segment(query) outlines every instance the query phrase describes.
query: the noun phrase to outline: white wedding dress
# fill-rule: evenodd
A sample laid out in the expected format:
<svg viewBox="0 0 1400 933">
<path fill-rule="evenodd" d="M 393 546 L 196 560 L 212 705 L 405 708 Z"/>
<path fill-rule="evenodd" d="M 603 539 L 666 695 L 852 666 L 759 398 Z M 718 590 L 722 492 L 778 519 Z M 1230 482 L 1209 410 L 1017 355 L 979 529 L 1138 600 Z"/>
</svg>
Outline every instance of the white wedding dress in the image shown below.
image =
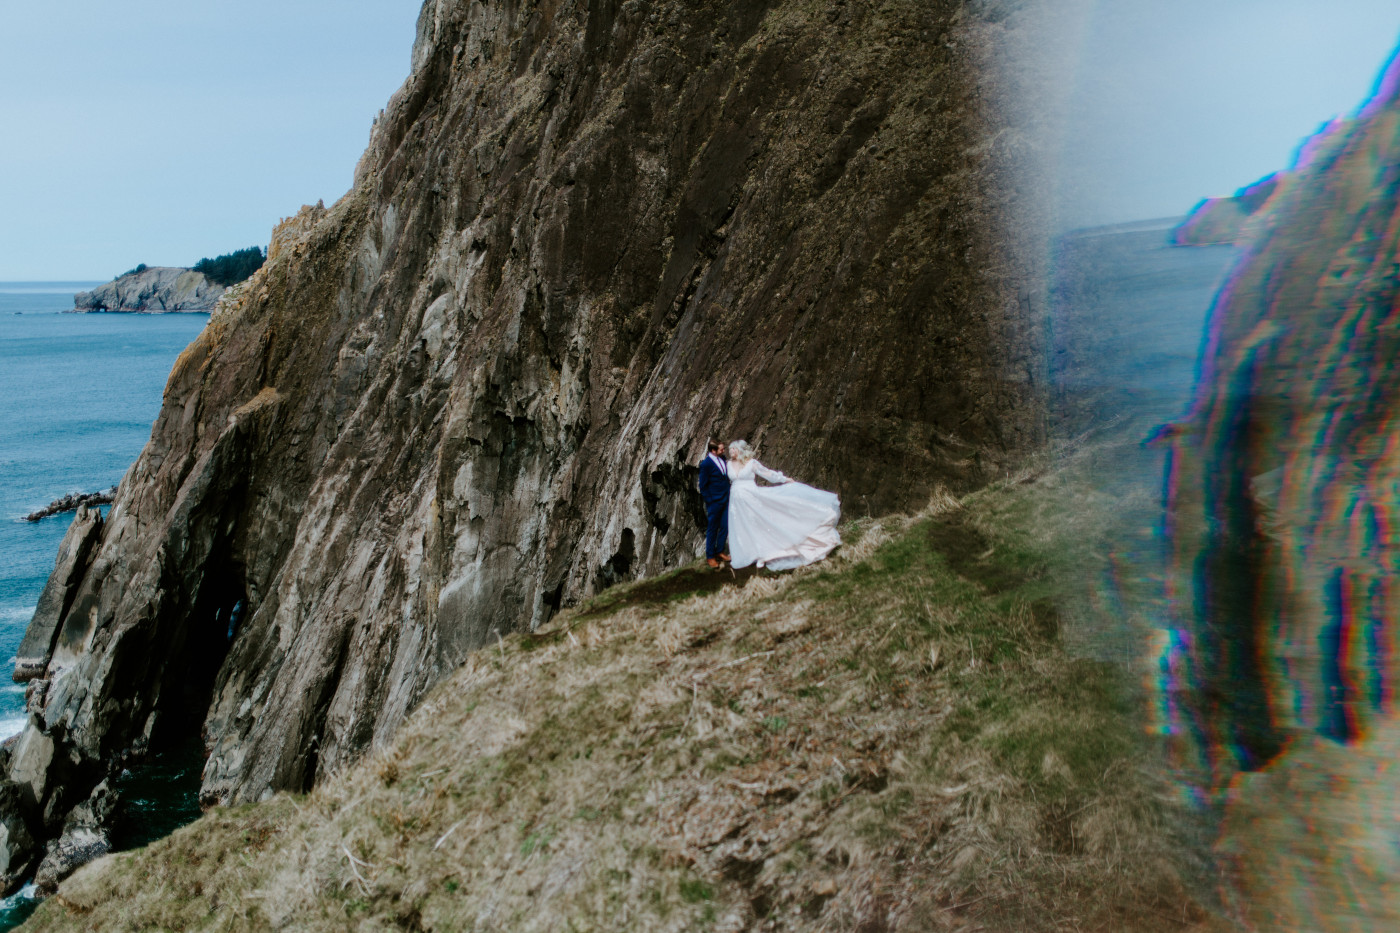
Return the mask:
<svg viewBox="0 0 1400 933">
<path fill-rule="evenodd" d="M 836 494 L 793 481 L 780 472 L 765 467 L 754 458 L 741 467 L 736 463 L 729 463 L 731 486 L 728 513 L 728 538 L 733 568 L 742 568 L 755 564 L 775 570 L 790 569 L 823 559 L 841 542 L 836 528 L 840 515 L 840 504 Z M 781 486 L 761 487 L 755 482 L 757 476 Z"/>
</svg>

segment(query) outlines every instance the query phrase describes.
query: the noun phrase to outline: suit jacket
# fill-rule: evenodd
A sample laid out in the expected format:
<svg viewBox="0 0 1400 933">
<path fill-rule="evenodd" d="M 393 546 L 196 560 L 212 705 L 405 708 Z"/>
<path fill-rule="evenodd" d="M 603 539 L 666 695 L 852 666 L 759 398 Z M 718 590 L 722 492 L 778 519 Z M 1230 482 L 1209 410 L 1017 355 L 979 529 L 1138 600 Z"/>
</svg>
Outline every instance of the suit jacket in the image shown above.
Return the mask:
<svg viewBox="0 0 1400 933">
<path fill-rule="evenodd" d="M 699 490 L 706 505 L 717 505 L 728 501 L 730 489 L 730 481 L 727 475 L 720 467 L 716 465 L 712 457 L 707 454 L 699 466 Z"/>
</svg>

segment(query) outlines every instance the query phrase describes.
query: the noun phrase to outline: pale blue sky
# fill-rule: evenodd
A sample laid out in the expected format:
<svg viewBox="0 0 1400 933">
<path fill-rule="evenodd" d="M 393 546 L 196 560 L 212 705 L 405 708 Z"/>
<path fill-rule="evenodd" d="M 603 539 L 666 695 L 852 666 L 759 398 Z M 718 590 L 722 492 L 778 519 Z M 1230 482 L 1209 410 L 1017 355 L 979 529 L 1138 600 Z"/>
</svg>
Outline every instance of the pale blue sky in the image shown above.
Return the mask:
<svg viewBox="0 0 1400 933">
<path fill-rule="evenodd" d="M 1224 195 L 1290 163 L 1298 144 L 1328 119 L 1358 108 L 1400 37 L 1400 4 L 1393 0 L 1096 0 L 1077 52 L 1077 77 L 1061 164 L 1060 221 L 1063 228 L 1185 214 L 1202 197 Z"/>
<path fill-rule="evenodd" d="M 267 241 L 274 222 L 319 199 L 330 203 L 347 191 L 375 115 L 407 76 L 420 0 L 238 0 L 68 0 L 62 3 L 0 1 L 0 269 L 0 280 L 107 279 L 136 264 L 189 265 L 200 258 Z"/>
<path fill-rule="evenodd" d="M 267 240 L 273 224 L 305 203 L 334 200 L 347 190 L 374 116 L 407 74 L 418 0 L 250 0 L 29 3 L 0 0 L 0 279 L 106 279 L 140 262 L 177 265 Z M 1065 46 L 1076 76 L 1060 166 L 1059 223 L 1074 226 L 1181 214 L 1202 196 L 1224 194 L 1286 164 L 1300 140 L 1324 121 L 1359 105 L 1400 34 L 1400 7 L 1392 0 L 1096 0 L 1085 31 Z"/>
</svg>

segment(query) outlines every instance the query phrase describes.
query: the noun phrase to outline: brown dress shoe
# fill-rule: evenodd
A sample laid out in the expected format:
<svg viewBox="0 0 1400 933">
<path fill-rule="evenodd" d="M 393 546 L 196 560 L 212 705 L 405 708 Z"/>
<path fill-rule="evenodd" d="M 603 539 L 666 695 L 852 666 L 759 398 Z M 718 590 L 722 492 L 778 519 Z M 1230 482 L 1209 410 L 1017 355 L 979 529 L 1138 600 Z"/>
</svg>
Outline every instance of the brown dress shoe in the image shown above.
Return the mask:
<svg viewBox="0 0 1400 933">
<path fill-rule="evenodd" d="M 719 560 L 729 564 L 732 560 L 730 555 L 726 553 L 719 555 Z"/>
<path fill-rule="evenodd" d="M 711 569 L 720 569 L 720 563 L 717 559 L 713 558 L 708 558 L 707 563 Z"/>
</svg>

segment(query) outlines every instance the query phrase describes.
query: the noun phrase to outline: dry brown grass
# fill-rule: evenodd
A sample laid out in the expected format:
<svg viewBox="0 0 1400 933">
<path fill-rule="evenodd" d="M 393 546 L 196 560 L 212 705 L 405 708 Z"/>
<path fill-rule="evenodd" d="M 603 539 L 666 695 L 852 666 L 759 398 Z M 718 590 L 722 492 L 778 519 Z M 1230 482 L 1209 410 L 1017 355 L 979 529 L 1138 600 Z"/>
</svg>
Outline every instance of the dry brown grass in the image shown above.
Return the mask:
<svg viewBox="0 0 1400 933">
<path fill-rule="evenodd" d="M 1193 928 L 1209 920 L 1175 827 L 1184 817 L 1159 776 L 1122 671 L 1065 653 L 1046 609 L 1057 599 L 1055 567 L 1092 547 L 1093 531 L 1056 472 L 1024 474 L 963 501 L 941 496 L 919 515 L 851 525 L 848 544 L 822 565 L 693 597 L 563 613 L 547 629 L 480 652 L 430 695 L 391 745 L 304 798 L 280 796 L 256 806 L 218 810 L 143 851 L 110 857 L 79 872 L 30 920 L 32 929 L 559 930 L 1148 930 Z M 952 553 L 949 542 L 975 541 L 986 553 Z"/>
</svg>

